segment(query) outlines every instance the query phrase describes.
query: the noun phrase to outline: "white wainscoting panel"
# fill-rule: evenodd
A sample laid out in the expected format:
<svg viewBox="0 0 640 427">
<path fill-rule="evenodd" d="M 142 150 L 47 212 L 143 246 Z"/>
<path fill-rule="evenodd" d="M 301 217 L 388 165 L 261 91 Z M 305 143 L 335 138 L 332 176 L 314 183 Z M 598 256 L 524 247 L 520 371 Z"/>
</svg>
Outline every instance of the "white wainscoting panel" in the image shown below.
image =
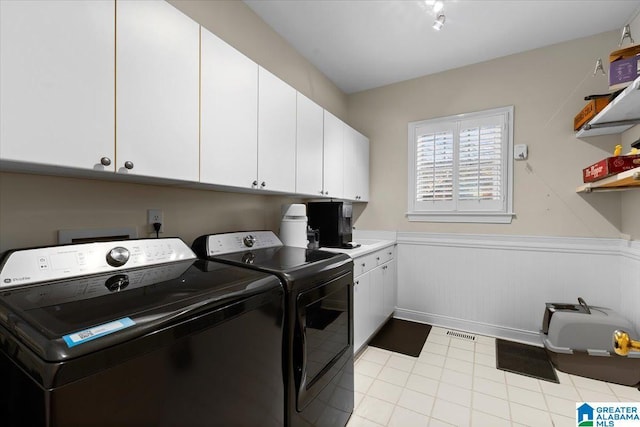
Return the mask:
<svg viewBox="0 0 640 427">
<path fill-rule="evenodd" d="M 394 316 L 438 325 L 540 345 L 539 331 L 541 327 L 546 302 L 566 302 L 577 303 L 577 298 L 582 297 L 591 305 L 611 308 L 633 321 L 640 331 L 640 318 L 637 307 L 640 302 L 640 248 L 620 239 L 563 238 L 550 237 L 413 233 L 398 232 L 398 307 Z"/>
<path fill-rule="evenodd" d="M 640 242 L 624 242 L 627 247 L 622 251 L 621 264 L 621 291 L 622 297 L 620 313 L 631 320 L 635 327 L 638 334 L 640 334 Z M 631 338 L 640 339 L 640 335 Z"/>
</svg>

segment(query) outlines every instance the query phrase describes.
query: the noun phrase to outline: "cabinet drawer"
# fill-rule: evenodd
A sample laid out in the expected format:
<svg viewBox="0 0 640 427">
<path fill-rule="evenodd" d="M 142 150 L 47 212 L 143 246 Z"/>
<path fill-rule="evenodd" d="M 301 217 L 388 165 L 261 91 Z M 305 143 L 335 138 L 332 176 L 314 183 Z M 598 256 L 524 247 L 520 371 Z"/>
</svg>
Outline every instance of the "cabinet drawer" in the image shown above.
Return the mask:
<svg viewBox="0 0 640 427">
<path fill-rule="evenodd" d="M 393 259 L 394 257 L 394 248 L 395 247 L 392 246 L 385 248 L 374 253 L 375 257 L 376 265 L 381 265 Z"/>
<path fill-rule="evenodd" d="M 377 266 L 376 253 L 371 254 L 354 259 L 354 277 L 357 277 L 369 271 L 373 268 Z"/>
</svg>

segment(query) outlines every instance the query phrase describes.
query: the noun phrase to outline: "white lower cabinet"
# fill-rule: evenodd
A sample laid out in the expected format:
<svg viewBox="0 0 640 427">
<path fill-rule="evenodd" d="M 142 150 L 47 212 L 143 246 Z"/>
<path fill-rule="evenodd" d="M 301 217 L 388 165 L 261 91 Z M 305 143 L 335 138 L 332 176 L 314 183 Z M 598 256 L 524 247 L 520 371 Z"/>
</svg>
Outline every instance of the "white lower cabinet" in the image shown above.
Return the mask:
<svg viewBox="0 0 640 427">
<path fill-rule="evenodd" d="M 393 246 L 354 259 L 354 352 L 356 352 L 365 344 L 393 313 L 396 303 L 396 272 Z"/>
<path fill-rule="evenodd" d="M 396 263 L 395 259 L 388 262 L 381 267 L 382 271 L 383 302 L 383 312 L 385 318 L 392 314 L 395 309 L 397 301 L 396 269 Z"/>
<path fill-rule="evenodd" d="M 370 333 L 370 329 L 369 320 L 371 316 L 370 303 L 369 305 L 370 295 L 369 273 L 357 277 L 354 281 L 354 351 L 358 350 L 364 344 Z"/>
</svg>

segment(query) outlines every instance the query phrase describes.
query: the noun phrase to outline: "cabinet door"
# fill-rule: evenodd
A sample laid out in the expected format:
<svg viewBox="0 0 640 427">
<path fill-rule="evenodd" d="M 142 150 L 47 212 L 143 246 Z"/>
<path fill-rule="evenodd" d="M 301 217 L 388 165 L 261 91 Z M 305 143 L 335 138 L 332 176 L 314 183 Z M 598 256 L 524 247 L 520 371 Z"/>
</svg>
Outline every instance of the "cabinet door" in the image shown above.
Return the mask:
<svg viewBox="0 0 640 427">
<path fill-rule="evenodd" d="M 199 25 L 165 1 L 151 0 L 127 0 L 117 2 L 116 75 L 116 148 L 118 172 L 183 180 L 198 181 L 199 174 Z"/>
<path fill-rule="evenodd" d="M 115 10 L 113 1 L 83 1 L 56 2 L 50 1 L 0 1 L 0 106 L 2 126 L 0 126 L 0 159 L 5 160 L 86 169 L 114 171 L 114 48 L 114 28 Z M 107 166 L 101 165 L 101 158 L 105 158 L 104 163 L 111 163 Z"/>
<path fill-rule="evenodd" d="M 349 126 L 345 126 L 344 156 L 344 198 L 355 201 L 368 201 L 369 193 L 369 142 L 367 138 Z"/>
<path fill-rule="evenodd" d="M 201 33 L 201 117 L 200 178 L 201 182 L 249 188 L 253 188 L 253 183 L 257 178 L 258 65 L 203 27 Z"/>
<path fill-rule="evenodd" d="M 374 269 L 369 273 L 371 277 L 371 291 L 370 295 L 371 315 L 372 329 L 374 330 L 378 328 L 383 324 L 386 317 L 385 315 L 384 302 L 384 270 L 382 265 Z"/>
<path fill-rule="evenodd" d="M 296 132 L 296 90 L 266 70 L 260 67 L 259 71 L 258 96 L 258 179 L 261 188 L 274 191 L 295 192 Z"/>
<path fill-rule="evenodd" d="M 356 193 L 358 197 L 358 201 L 369 201 L 369 170 L 370 160 L 369 156 L 370 152 L 369 143 L 369 139 L 357 131 L 355 137 L 356 153 L 355 160 L 356 164 L 355 169 L 357 185 L 357 189 Z"/>
<path fill-rule="evenodd" d="M 325 110 L 324 113 L 324 146 L 323 151 L 324 155 L 323 168 L 323 185 L 325 196 L 333 198 L 342 198 L 344 193 L 343 185 L 344 167 L 344 134 L 345 124 L 332 114 Z"/>
<path fill-rule="evenodd" d="M 360 349 L 360 348 L 370 336 L 373 331 L 372 327 L 370 305 L 370 293 L 369 274 L 359 276 L 355 279 L 354 284 L 354 352 Z"/>
<path fill-rule="evenodd" d="M 323 176 L 323 109 L 303 95 L 299 93 L 297 95 L 297 126 L 296 149 L 296 193 L 318 196 L 323 194 L 322 180 Z"/>
<path fill-rule="evenodd" d="M 390 261 L 381 266 L 382 270 L 383 284 L 383 312 L 385 319 L 394 312 L 397 299 L 395 271 L 395 261 Z"/>
</svg>

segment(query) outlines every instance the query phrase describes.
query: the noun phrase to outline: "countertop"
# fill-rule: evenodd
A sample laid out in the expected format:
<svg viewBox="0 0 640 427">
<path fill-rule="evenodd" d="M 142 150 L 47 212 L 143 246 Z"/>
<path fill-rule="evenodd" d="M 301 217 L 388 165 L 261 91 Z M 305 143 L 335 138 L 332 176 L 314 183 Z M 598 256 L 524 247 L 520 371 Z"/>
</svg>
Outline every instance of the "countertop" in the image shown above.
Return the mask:
<svg viewBox="0 0 640 427">
<path fill-rule="evenodd" d="M 360 239 L 354 243 L 360 243 L 362 246 L 352 249 L 334 248 L 320 247 L 319 249 L 329 252 L 342 253 L 349 255 L 353 259 L 360 257 L 384 248 L 395 245 L 396 242 L 391 240 Z"/>
</svg>

